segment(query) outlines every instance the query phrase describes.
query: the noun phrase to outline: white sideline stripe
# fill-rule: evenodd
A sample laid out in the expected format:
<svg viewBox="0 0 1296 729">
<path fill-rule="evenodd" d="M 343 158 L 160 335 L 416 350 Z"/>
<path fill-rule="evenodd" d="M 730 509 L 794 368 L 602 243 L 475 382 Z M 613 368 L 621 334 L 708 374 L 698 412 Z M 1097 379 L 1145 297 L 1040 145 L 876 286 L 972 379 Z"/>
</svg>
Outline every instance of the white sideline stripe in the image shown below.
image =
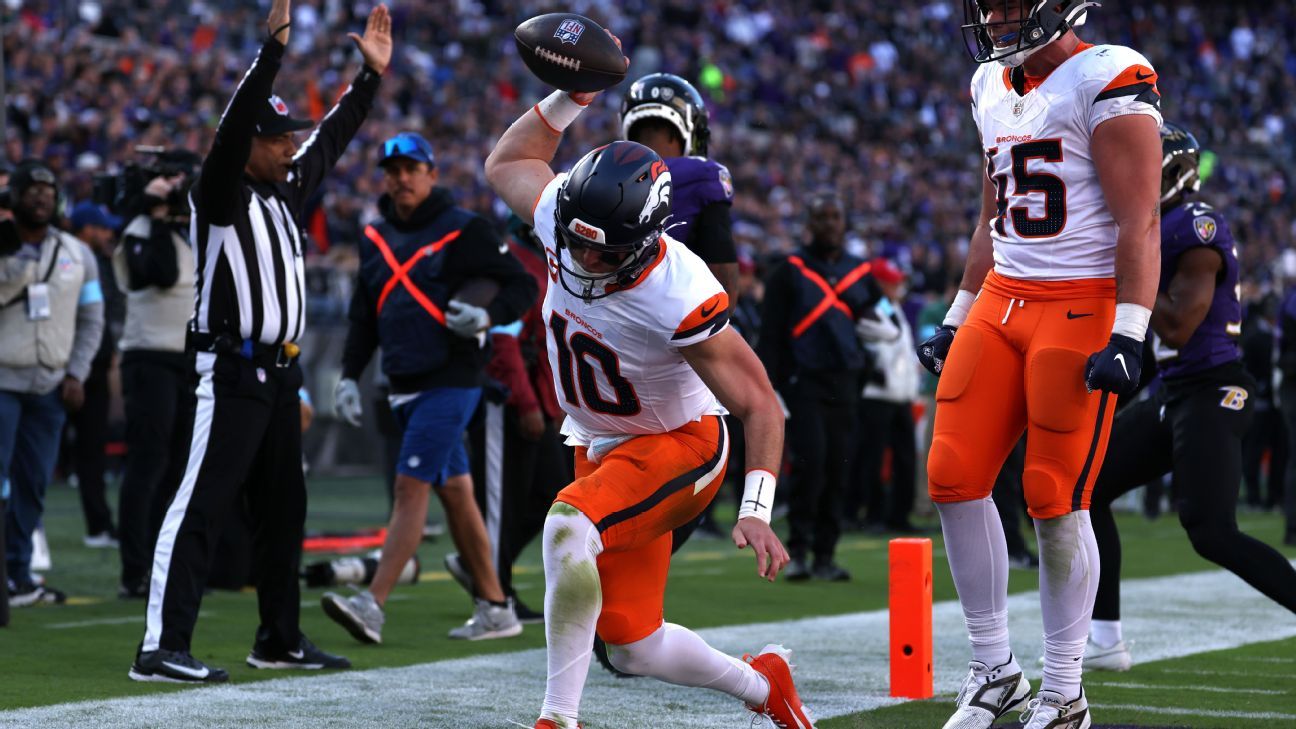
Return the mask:
<svg viewBox="0 0 1296 729">
<path fill-rule="evenodd" d="M 66 704 L 0 712 L 0 725 L 38 729 L 89 726 L 106 728 L 211 725 L 217 717 L 221 726 L 295 729 L 302 726 L 499 728 L 514 723 L 534 722 L 544 694 L 545 654 L 541 648 L 402 667 L 345 672 L 192 689 L 180 701 L 171 693 Z M 1124 582 L 1123 626 L 1127 637 L 1137 639 L 1135 661 L 1145 662 L 1296 636 L 1296 623 L 1289 614 L 1229 573 L 1217 571 Z M 735 655 L 757 650 L 767 642 L 780 641 L 794 649 L 799 691 L 819 718 L 839 716 L 901 702 L 888 696 L 888 615 L 883 610 L 835 616 L 699 630 L 714 647 Z M 643 727 L 645 707 L 651 707 L 653 726 L 660 729 L 727 729 L 746 725 L 749 716 L 735 699 L 713 692 L 675 687 L 647 679 L 617 680 L 594 665 L 584 694 L 582 718 L 592 727 Z M 969 654 L 961 611 L 952 600 L 934 607 L 934 651 L 937 694 L 952 695 L 964 675 Z M 1034 658 L 1042 651 L 1042 631 L 1037 592 L 1009 597 L 1013 646 L 1032 678 L 1039 678 Z M 1129 707 L 1152 713 L 1208 715 L 1214 717 L 1288 719 L 1296 715 L 1274 713 Z M 338 630 L 328 638 L 335 648 L 344 638 Z M 367 651 L 351 644 L 345 652 Z M 790 584 L 769 589 L 799 589 Z"/>
<path fill-rule="evenodd" d="M 140 623 L 146 620 L 145 615 L 136 615 L 113 618 L 107 618 L 79 621 L 47 624 L 43 628 L 57 630 L 120 624 Z M 204 619 L 216 614 L 214 611 L 200 610 L 198 619 Z M 319 603 L 311 603 L 314 605 Z"/>
<path fill-rule="evenodd" d="M 1289 695 L 1291 691 L 1269 689 L 1234 688 L 1199 685 L 1169 686 L 1165 685 L 1146 684 L 1142 683 L 1095 681 L 1090 685 L 1108 688 L 1139 689 L 1162 691 L 1168 691 L 1189 690 L 1199 692 L 1234 694 L 1279 695 Z"/>
<path fill-rule="evenodd" d="M 1243 670 L 1217 670 L 1195 669 L 1167 668 L 1162 670 L 1167 673 L 1193 675 L 1216 676 L 1253 676 L 1255 673 Z M 1267 677 L 1292 680 L 1296 682 L 1296 674 L 1292 673 L 1279 674 L 1271 673 L 1266 673 Z"/>
<path fill-rule="evenodd" d="M 1296 720 L 1296 714 L 1276 712 L 1253 712 L 1200 709 L 1194 710 L 1144 706 L 1136 704 L 1092 704 L 1092 708 L 1136 711 L 1161 715 L 1202 716 L 1225 718 L 1260 720 Z"/>
</svg>

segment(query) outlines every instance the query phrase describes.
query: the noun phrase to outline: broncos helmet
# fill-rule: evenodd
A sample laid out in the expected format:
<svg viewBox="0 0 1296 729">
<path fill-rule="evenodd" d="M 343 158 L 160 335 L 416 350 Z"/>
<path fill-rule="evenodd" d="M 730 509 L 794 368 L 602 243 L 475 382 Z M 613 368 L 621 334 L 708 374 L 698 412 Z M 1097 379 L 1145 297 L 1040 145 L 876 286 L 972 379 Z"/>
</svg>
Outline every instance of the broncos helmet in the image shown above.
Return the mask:
<svg viewBox="0 0 1296 729">
<path fill-rule="evenodd" d="M 707 157 L 707 147 L 710 135 L 706 105 L 701 95 L 693 85 L 679 76 L 665 73 L 654 73 L 640 78 L 630 86 L 623 99 L 621 110 L 621 130 L 623 138 L 629 139 L 631 130 L 635 123 L 646 118 L 655 118 L 664 120 L 676 128 L 684 142 L 684 155 Z"/>
<path fill-rule="evenodd" d="M 1019 67 L 1030 55 L 1086 21 L 1088 8 L 1100 5 L 1088 0 L 964 0 L 965 22 L 962 29 L 967 50 L 977 63 L 999 62 L 1008 67 Z M 1012 16 L 1014 7 L 1017 11 L 1015 17 L 989 22 L 991 12 L 997 9 L 1005 16 Z"/>
<path fill-rule="evenodd" d="M 662 158 L 646 146 L 634 142 L 618 141 L 598 148 L 588 153 L 577 162 L 558 191 L 554 225 L 559 248 L 570 250 L 565 260 L 559 255 L 559 280 L 568 292 L 587 301 L 603 297 L 632 283 L 657 253 L 670 214 L 671 176 Z M 606 273 L 590 272 L 581 267 L 573 253 L 587 249 L 600 251 L 602 260 L 616 268 Z M 568 278 L 577 283 L 574 289 Z"/>
<path fill-rule="evenodd" d="M 1183 127 L 1166 121 L 1161 128 L 1161 136 L 1163 152 L 1161 190 L 1161 203 L 1163 207 L 1173 207 L 1186 195 L 1200 190 L 1201 180 L 1199 175 L 1200 155 L 1200 145 L 1195 137 Z"/>
</svg>

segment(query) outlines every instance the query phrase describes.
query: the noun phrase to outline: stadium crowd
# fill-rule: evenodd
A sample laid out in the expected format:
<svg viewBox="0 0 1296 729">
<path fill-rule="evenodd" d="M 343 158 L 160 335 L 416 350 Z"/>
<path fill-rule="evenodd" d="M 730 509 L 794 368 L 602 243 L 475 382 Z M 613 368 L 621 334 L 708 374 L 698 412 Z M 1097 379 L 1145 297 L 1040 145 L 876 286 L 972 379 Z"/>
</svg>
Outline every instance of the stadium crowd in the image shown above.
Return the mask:
<svg viewBox="0 0 1296 729">
<path fill-rule="evenodd" d="M 953 2 L 934 0 L 897 13 L 891 6 L 845 0 L 730 2 L 578 0 L 563 7 L 604 20 L 626 43 L 636 75 L 662 70 L 694 80 L 709 100 L 714 154 L 734 176 L 736 232 L 752 257 L 790 248 L 800 238 L 802 198 L 817 185 L 833 183 L 849 205 L 853 245 L 898 257 L 919 291 L 942 289 L 971 228 L 981 170 L 975 131 L 967 112 L 972 65 L 960 44 L 961 8 Z M 264 33 L 258 3 L 166 3 L 96 1 L 74 4 L 41 0 L 24 2 L 15 20 L 23 32 L 5 34 L 9 116 L 8 159 L 40 156 L 62 173 L 72 200 L 89 197 L 92 178 L 134 158 L 136 144 L 206 150 L 227 96 Z M 1245 277 L 1257 292 L 1269 291 L 1281 274 L 1296 273 L 1296 253 L 1284 252 L 1293 233 L 1289 99 L 1296 90 L 1296 14 L 1291 4 L 1176 3 L 1116 4 L 1091 15 L 1085 38 L 1138 47 L 1159 68 L 1166 117 L 1192 130 L 1214 154 L 1205 196 L 1228 212 L 1242 246 Z M 511 28 L 538 8 L 516 0 L 396 3 L 392 10 L 398 50 L 374 113 L 324 188 L 329 237 L 316 246 L 353 245 L 378 196 L 377 143 L 402 129 L 418 129 L 433 142 L 444 183 L 465 206 L 503 220 L 506 212 L 485 186 L 481 162 L 509 120 L 544 93 L 512 49 Z M 372 2 L 312 0 L 295 5 L 292 64 L 278 81 L 278 90 L 293 109 L 309 109 L 317 119 L 352 78 L 357 60 L 331 41 L 339 28 L 359 28 Z M 569 154 L 615 136 L 620 89 L 612 89 L 560 153 Z"/>
</svg>

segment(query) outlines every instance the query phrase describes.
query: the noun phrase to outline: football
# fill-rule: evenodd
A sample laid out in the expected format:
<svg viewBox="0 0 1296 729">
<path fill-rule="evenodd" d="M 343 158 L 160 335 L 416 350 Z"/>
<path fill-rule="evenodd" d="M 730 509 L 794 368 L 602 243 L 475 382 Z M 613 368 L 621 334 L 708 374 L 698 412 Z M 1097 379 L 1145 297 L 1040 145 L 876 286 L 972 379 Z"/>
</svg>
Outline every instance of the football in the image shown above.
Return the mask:
<svg viewBox="0 0 1296 729">
<path fill-rule="evenodd" d="M 597 22 L 581 15 L 569 13 L 552 13 L 534 17 L 524 22 L 516 28 L 514 35 L 518 50 L 529 69 L 542 81 L 564 91 L 595 92 L 614 86 L 626 77 L 627 65 L 622 50 Z"/>
</svg>

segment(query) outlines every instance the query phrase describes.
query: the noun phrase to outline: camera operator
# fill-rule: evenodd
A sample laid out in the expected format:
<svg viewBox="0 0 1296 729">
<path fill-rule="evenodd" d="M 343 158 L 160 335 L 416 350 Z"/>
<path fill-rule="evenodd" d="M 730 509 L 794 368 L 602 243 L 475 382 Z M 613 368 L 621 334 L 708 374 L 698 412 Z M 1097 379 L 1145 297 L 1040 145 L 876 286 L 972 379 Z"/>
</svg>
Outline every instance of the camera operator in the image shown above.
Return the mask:
<svg viewBox="0 0 1296 729">
<path fill-rule="evenodd" d="M 120 597 L 146 599 L 154 545 L 167 501 L 184 472 L 187 430 L 178 421 L 179 409 L 185 395 L 188 377 L 185 354 L 186 325 L 192 313 L 195 276 L 193 249 L 187 237 L 189 210 L 185 195 L 202 158 L 192 153 L 175 153 L 188 155 L 190 171 L 152 178 L 144 188 L 139 213 L 129 221 L 112 261 L 117 283 L 127 296 L 126 320 L 120 343 L 122 391 L 125 405 L 127 454 L 118 511 L 121 570 Z"/>
</svg>

